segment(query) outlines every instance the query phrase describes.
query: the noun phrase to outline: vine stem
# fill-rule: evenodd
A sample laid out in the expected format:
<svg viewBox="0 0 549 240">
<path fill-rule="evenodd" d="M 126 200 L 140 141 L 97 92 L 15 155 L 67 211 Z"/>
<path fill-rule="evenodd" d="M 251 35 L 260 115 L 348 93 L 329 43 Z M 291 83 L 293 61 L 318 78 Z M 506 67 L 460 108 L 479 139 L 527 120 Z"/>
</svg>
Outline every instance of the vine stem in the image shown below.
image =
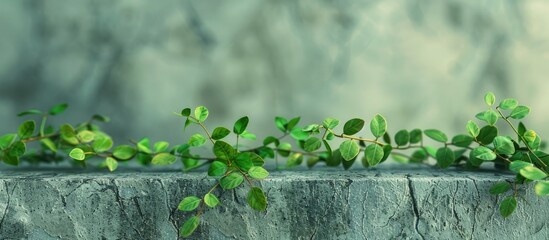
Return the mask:
<svg viewBox="0 0 549 240">
<path fill-rule="evenodd" d="M 206 134 L 208 138 L 211 142 L 213 144 L 215 144 L 215 142 L 212 138 L 210 133 L 209 132 L 206 128 L 204 124 L 199 121 L 195 117 L 191 116 L 188 117 L 192 119 L 196 122 L 194 123 L 196 123 L 200 125 L 200 126 Z"/>
<path fill-rule="evenodd" d="M 499 105 L 496 109 L 500 115 L 507 123 L 517 135 L 525 144 L 525 145 L 530 153 L 532 153 L 539 162 L 546 168 L 547 168 L 547 165 L 536 155 L 528 144 L 528 143 L 524 138 L 524 137 L 520 135 L 518 131 L 514 126 L 508 119 L 508 117 L 504 116 L 499 107 Z"/>
<path fill-rule="evenodd" d="M 53 134 L 45 135 L 32 137 L 21 140 L 21 141 L 25 143 L 30 142 L 36 141 L 52 137 L 56 137 L 60 135 L 59 133 L 55 133 Z"/>
<path fill-rule="evenodd" d="M 343 138 L 355 140 L 367 142 L 374 143 L 381 146 L 387 145 L 376 140 L 368 139 L 357 137 L 347 135 L 343 134 L 337 134 L 332 131 L 332 130 L 328 130 L 335 136 L 341 138 Z"/>
</svg>

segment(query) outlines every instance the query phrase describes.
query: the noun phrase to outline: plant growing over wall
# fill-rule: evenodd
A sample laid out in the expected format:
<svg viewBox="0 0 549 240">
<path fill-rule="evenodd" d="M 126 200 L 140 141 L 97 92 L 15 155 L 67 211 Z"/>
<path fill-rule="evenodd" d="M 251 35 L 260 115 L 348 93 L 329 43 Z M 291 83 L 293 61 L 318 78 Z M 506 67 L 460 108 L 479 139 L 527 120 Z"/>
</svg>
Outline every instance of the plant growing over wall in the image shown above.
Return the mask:
<svg viewBox="0 0 549 240">
<path fill-rule="evenodd" d="M 247 202 L 252 209 L 263 211 L 269 206 L 263 189 L 255 183 L 268 177 L 269 173 L 264 166 L 266 161 L 274 160 L 277 169 L 281 158 L 286 158 L 285 167 L 289 168 L 304 164 L 310 167 L 323 162 L 326 166 L 349 168 L 358 161 L 366 168 L 375 166 L 385 161 L 390 157 L 400 163 L 429 164 L 432 158 L 438 168 L 460 167 L 468 169 L 477 169 L 486 162 L 494 162 L 496 169 L 517 173 L 515 180 L 498 182 L 490 188 L 490 193 L 504 196 L 499 206 L 499 212 L 505 218 L 510 216 L 516 208 L 522 188 L 532 185 L 536 194 L 542 196 L 549 195 L 549 183 L 547 179 L 549 171 L 549 154 L 543 152 L 541 139 L 534 130 L 528 128 L 520 121 L 530 113 L 530 107 L 519 105 L 517 99 L 507 98 L 495 105 L 496 99 L 493 93 L 487 93 L 484 99 L 488 109 L 478 113 L 475 120 L 468 121 L 465 126 L 466 134 L 460 134 L 450 138 L 442 131 L 435 129 L 398 130 L 393 136 L 388 133 L 386 119 L 377 113 L 368 123 L 363 119 L 356 118 L 346 121 L 339 132 L 340 120 L 328 117 L 321 123 L 299 126 L 300 117 L 289 119 L 275 116 L 275 125 L 281 132 L 280 137 L 268 136 L 255 148 L 244 148 L 240 143 L 241 139 L 256 140 L 256 136 L 246 130 L 250 119 L 246 116 L 236 120 L 231 129 L 220 126 L 211 131 L 205 124 L 209 114 L 207 107 L 201 106 L 194 109 L 186 108 L 176 114 L 185 119 L 184 128 L 195 125 L 204 132 L 192 135 L 186 143 L 170 147 L 168 142 L 162 141 L 152 144 L 147 137 L 131 143 L 114 146 L 112 138 L 97 126 L 96 122 L 108 122 L 109 118 L 99 115 L 92 116 L 89 120 L 75 126 L 64 124 L 55 129 L 47 124 L 48 118 L 59 114 L 66 110 L 68 104 L 60 104 L 45 112 L 33 109 L 20 113 L 19 116 L 33 115 L 41 117 L 39 127 L 33 119 L 23 122 L 16 133 L 0 136 L 0 159 L 6 164 L 17 165 L 22 161 L 34 163 L 63 161 L 68 154 L 76 164 L 86 166 L 92 157 L 103 159 L 98 166 L 114 171 L 120 162 L 134 159 L 144 165 L 167 165 L 176 163 L 178 159 L 182 162 L 184 171 L 204 167 L 208 168 L 207 174 L 218 181 L 208 191 L 183 198 L 177 207 L 180 211 L 195 212 L 181 225 L 180 234 L 184 237 L 190 236 L 200 224 L 200 218 L 206 209 L 218 207 L 220 200 L 216 194 L 220 191 L 233 190 L 244 185 L 248 187 Z M 213 156 L 202 156 L 194 153 L 195 149 L 210 143 Z M 512 135 L 501 134 L 497 122 L 502 122 L 512 131 Z M 36 149 L 26 149 L 31 142 L 40 142 L 40 147 Z M 236 140 L 233 145 L 226 140 L 231 133 Z M 425 144 L 426 137 L 435 142 L 433 146 Z M 364 128 L 369 128 L 369 137 L 360 137 L 365 132 Z M 334 139 L 341 140 L 334 144 Z"/>
</svg>

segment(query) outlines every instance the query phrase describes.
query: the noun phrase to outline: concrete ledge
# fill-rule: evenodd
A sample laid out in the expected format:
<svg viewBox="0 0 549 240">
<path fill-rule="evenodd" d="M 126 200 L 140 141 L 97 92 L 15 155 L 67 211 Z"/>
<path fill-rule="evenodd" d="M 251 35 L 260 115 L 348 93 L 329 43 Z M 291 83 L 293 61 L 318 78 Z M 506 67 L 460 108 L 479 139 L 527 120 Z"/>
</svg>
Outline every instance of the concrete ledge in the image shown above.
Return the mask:
<svg viewBox="0 0 549 240">
<path fill-rule="evenodd" d="M 196 239 L 549 239 L 549 198 L 536 197 L 530 189 L 525 192 L 528 203 L 520 199 L 516 214 L 505 220 L 499 215 L 497 203 L 502 200 L 488 194 L 488 190 L 493 182 L 514 177 L 491 172 L 475 172 L 445 171 L 422 168 L 411 168 L 402 170 L 387 169 L 342 171 L 338 170 L 320 170 L 293 172 L 275 172 L 262 183 L 270 202 L 267 212 L 255 212 L 245 205 L 246 188 L 233 192 L 217 193 L 222 203 L 221 207 L 207 210 L 197 231 L 192 237 Z M 0 239 L 177 239 L 179 225 L 190 215 L 175 210 L 179 202 L 184 196 L 204 194 L 215 181 L 211 178 L 206 178 L 204 173 L 156 172 L 127 171 L 116 173 L 107 173 L 49 170 L 45 171 L 1 170 L 0 175 Z"/>
</svg>

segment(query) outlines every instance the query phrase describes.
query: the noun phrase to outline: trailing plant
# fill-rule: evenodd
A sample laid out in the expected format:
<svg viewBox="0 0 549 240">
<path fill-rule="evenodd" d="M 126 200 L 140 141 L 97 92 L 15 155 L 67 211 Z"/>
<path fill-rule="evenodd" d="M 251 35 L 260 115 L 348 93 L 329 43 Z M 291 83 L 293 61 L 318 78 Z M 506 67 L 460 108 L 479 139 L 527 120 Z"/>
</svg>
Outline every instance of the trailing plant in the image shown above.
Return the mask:
<svg viewBox="0 0 549 240">
<path fill-rule="evenodd" d="M 207 107 L 199 106 L 193 110 L 186 108 L 176 114 L 184 119 L 184 129 L 194 124 L 204 132 L 189 136 L 188 142 L 170 147 L 169 142 L 161 141 L 153 143 L 147 138 L 125 144 L 114 146 L 112 138 L 100 129 L 96 122 L 109 122 L 109 117 L 94 115 L 88 120 L 75 126 L 64 124 L 56 128 L 47 124 L 48 118 L 59 114 L 66 110 L 67 104 L 57 105 L 45 112 L 34 109 L 23 112 L 17 116 L 35 115 L 41 119 L 38 127 L 34 120 L 24 121 L 19 127 L 17 133 L 7 134 L 0 137 L 0 158 L 5 164 L 18 165 L 22 160 L 32 164 L 63 161 L 67 155 L 74 159 L 73 164 L 85 166 L 92 163 L 91 158 L 104 159 L 96 166 L 113 171 L 117 169 L 119 162 L 134 159 L 144 165 L 169 165 L 181 160 L 184 172 L 199 168 L 207 168 L 207 174 L 218 181 L 206 192 L 183 198 L 177 208 L 186 212 L 195 212 L 181 225 L 180 234 L 184 237 L 190 236 L 199 225 L 201 216 L 207 208 L 214 208 L 220 204 L 219 191 L 233 190 L 244 185 L 248 186 L 247 204 L 253 209 L 263 212 L 267 207 L 267 199 L 263 190 L 256 182 L 268 177 L 269 172 L 265 167 L 265 160 L 273 159 L 276 169 L 296 167 L 305 163 L 309 168 L 321 163 L 328 166 L 349 169 L 358 161 L 366 168 L 373 167 L 391 158 L 400 163 L 430 164 L 443 169 L 453 166 L 473 170 L 488 162 L 493 162 L 496 169 L 513 172 L 517 177 L 511 181 L 504 180 L 493 185 L 489 191 L 492 195 L 504 195 L 498 210 L 505 219 L 515 211 L 523 189 L 532 183 L 536 194 L 542 196 L 549 195 L 548 167 L 549 155 L 541 150 L 543 144 L 537 133 L 519 121 L 530 113 L 530 107 L 519 105 L 517 100 L 511 98 L 503 99 L 497 106 L 494 94 L 490 92 L 485 95 L 486 110 L 476 114 L 476 120 L 468 121 L 465 126 L 466 134 L 459 134 L 450 139 L 447 134 L 437 129 L 425 129 L 399 130 L 393 136 L 388 133 L 386 119 L 377 113 L 369 122 L 369 134 L 365 134 L 364 128 L 367 123 L 364 119 L 354 118 L 345 122 L 341 129 L 339 120 L 327 117 L 323 122 L 301 126 L 299 117 L 288 119 L 275 116 L 275 125 L 281 131 L 280 136 L 268 136 L 256 147 L 246 148 L 242 140 L 256 140 L 256 136 L 246 130 L 250 119 L 246 116 L 239 119 L 233 124 L 232 129 L 220 126 L 211 131 L 205 124 L 209 114 Z M 195 153 L 196 149 L 209 143 L 213 151 L 213 156 L 203 156 Z M 497 126 L 499 121 L 513 132 L 508 135 L 502 134 Z M 41 146 L 33 150 L 26 147 L 34 141 Z M 430 138 L 435 145 L 427 145 L 424 137 Z M 235 140 L 233 145 L 227 141 L 230 134 Z M 285 165 L 278 164 L 282 158 L 286 158 Z"/>
</svg>

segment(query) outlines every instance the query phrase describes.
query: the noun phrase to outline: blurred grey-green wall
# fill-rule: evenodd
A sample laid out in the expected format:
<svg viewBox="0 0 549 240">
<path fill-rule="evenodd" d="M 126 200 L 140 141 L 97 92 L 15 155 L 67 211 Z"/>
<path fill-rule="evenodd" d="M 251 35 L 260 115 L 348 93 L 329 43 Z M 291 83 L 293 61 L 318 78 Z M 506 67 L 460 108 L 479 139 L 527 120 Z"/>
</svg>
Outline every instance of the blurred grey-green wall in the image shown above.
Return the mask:
<svg viewBox="0 0 549 240">
<path fill-rule="evenodd" d="M 167 1 L 131 0 L 112 1 L 34 0 L 4 0 L 0 5 L 0 133 L 13 132 L 20 120 L 14 114 L 28 108 L 47 108 L 57 103 L 66 102 L 72 105 L 62 119 L 74 123 L 85 120 L 93 113 L 101 113 L 111 116 L 112 121 L 106 128 L 121 141 L 148 136 L 155 140 L 183 141 L 182 120 L 171 113 L 187 106 L 206 105 L 211 111 L 209 127 L 225 124 L 230 126 L 241 115 L 250 115 L 250 130 L 261 136 L 276 132 L 272 117 L 280 115 L 289 117 L 299 115 L 307 122 L 319 121 L 330 116 L 346 120 L 352 117 L 371 118 L 376 112 L 385 115 L 393 132 L 401 128 L 438 128 L 453 133 L 463 131 L 465 122 L 484 108 L 482 99 L 485 91 L 494 91 L 499 98 L 513 96 L 533 108 L 527 124 L 540 130 L 540 136 L 549 135 L 547 81 L 549 57 L 548 1 L 423 0 L 395 1 L 277 1 L 255 0 L 225 1 Z"/>
</svg>

